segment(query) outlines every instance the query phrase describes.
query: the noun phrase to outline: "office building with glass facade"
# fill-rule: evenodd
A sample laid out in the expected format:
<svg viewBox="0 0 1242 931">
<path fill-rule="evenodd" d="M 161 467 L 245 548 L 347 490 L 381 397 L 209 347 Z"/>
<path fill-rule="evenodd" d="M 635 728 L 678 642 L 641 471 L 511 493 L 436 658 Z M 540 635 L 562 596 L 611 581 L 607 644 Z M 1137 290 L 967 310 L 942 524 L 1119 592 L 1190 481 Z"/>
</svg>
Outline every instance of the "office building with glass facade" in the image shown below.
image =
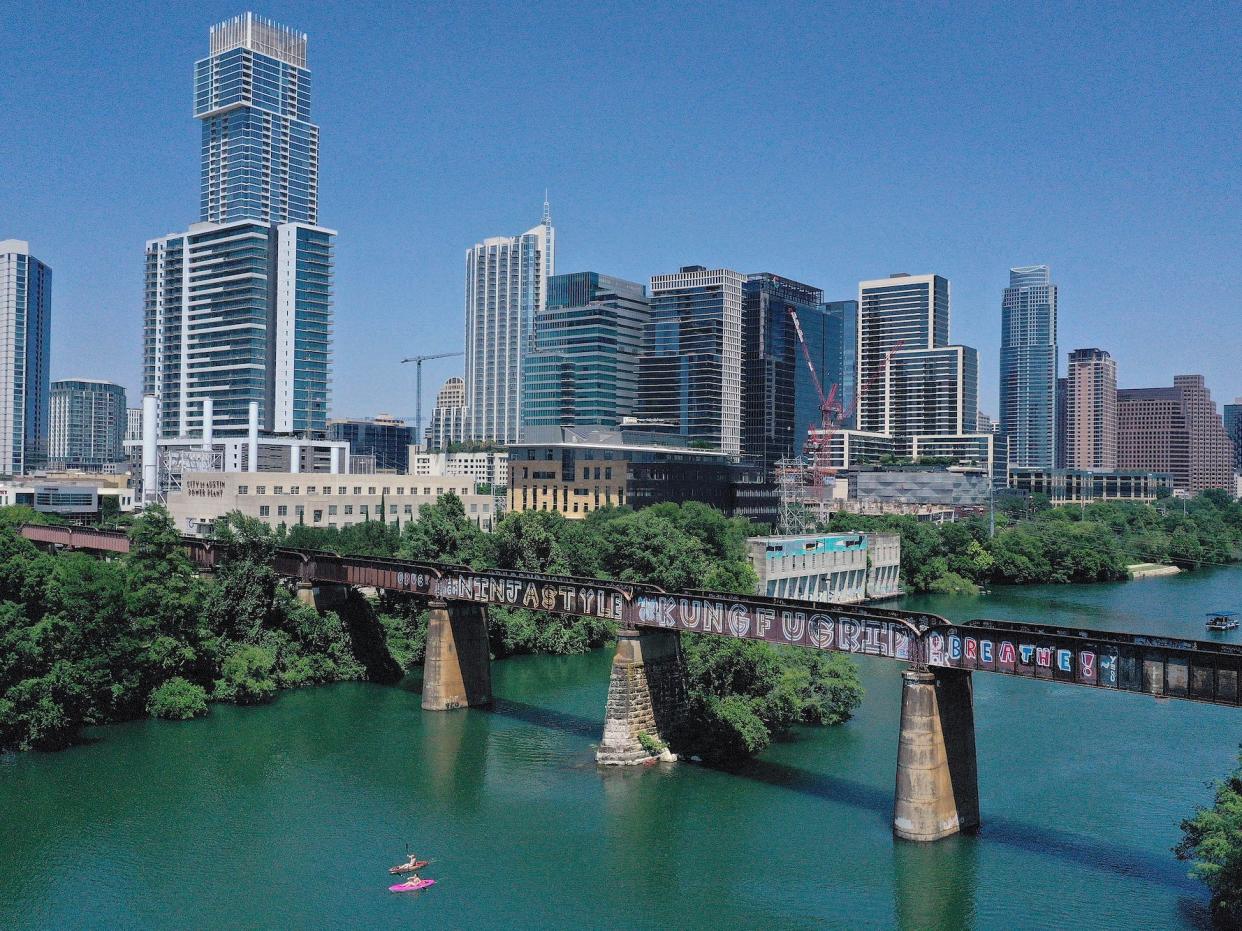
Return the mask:
<svg viewBox="0 0 1242 931">
<path fill-rule="evenodd" d="M 536 314 L 533 347 L 525 361 L 523 427 L 588 426 L 616 427 L 623 418 L 632 416 L 637 398 L 638 364 L 644 330 L 651 312 L 644 285 L 592 272 L 556 275 L 548 280 L 546 306 Z"/>
<path fill-rule="evenodd" d="M 88 379 L 69 379 L 52 382 L 51 389 L 49 458 L 55 468 L 89 471 L 97 471 L 125 460 L 124 442 L 127 425 L 126 393 L 124 387 L 110 382 Z"/>
<path fill-rule="evenodd" d="M 1040 265 L 1010 269 L 1010 285 L 1003 291 L 1001 317 L 1000 380 L 1000 430 L 1007 440 L 1011 465 L 1051 468 L 1055 462 L 1056 426 L 1057 338 L 1057 287 L 1051 280 L 1049 266 Z"/>
<path fill-rule="evenodd" d="M 547 281 L 555 274 L 555 234 L 546 200 L 542 222 L 519 236 L 487 238 L 466 251 L 465 324 L 465 367 L 466 433 L 470 439 L 503 443 L 515 443 L 520 436 L 526 358 L 533 345 L 535 318 L 546 307 Z"/>
<path fill-rule="evenodd" d="M 260 428 L 266 433 L 323 434 L 330 397 L 333 248 L 335 232 L 317 225 L 318 129 L 309 123 L 310 88 L 305 36 L 247 13 L 211 30 L 211 54 L 195 68 L 195 112 L 203 131 L 201 220 L 186 230 L 148 241 L 146 253 L 143 391 L 158 397 L 160 437 L 181 437 L 200 430 L 207 400 L 214 404 L 215 431 L 227 436 L 246 432 L 250 402 L 259 405 Z"/>
<path fill-rule="evenodd" d="M 1236 398 L 1233 404 L 1223 404 L 1223 422 L 1226 433 L 1233 445 L 1233 464 L 1235 473 L 1242 473 L 1242 397 Z"/>
<path fill-rule="evenodd" d="M 32 255 L 27 242 L 18 240 L 0 240 L 0 473 L 15 475 L 45 467 L 48 453 L 50 396 L 49 371 L 52 272 L 50 268 Z"/>
<path fill-rule="evenodd" d="M 386 415 L 380 415 L 372 419 L 341 419 L 328 421 L 328 439 L 335 441 L 348 441 L 352 456 L 374 456 L 376 471 L 406 474 L 409 470 L 409 449 L 415 440 L 414 429 L 402 421 Z"/>
<path fill-rule="evenodd" d="M 769 468 L 782 458 L 801 455 L 809 427 L 821 426 L 820 395 L 797 336 L 800 327 L 809 357 L 826 396 L 831 397 L 838 424 L 846 425 L 841 416 L 852 401 L 857 304 L 851 300 L 824 304 L 821 290 L 768 272 L 748 276 L 744 286 L 743 321 L 743 420 L 742 453 Z"/>
<path fill-rule="evenodd" d="M 651 281 L 651 317 L 645 332 L 639 370 L 638 418 L 644 423 L 687 438 L 691 442 L 735 455 L 741 451 L 742 407 L 742 316 L 745 276 L 728 269 L 708 269 L 702 266 L 685 266 L 676 274 L 654 276 Z"/>
</svg>

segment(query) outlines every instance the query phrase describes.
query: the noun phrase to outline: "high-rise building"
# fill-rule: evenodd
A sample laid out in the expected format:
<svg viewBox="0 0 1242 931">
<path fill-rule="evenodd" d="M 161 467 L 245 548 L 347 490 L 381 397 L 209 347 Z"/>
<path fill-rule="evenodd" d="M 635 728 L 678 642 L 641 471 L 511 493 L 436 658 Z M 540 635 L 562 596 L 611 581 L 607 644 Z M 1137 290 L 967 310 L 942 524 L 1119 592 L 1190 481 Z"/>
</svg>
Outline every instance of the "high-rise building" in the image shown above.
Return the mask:
<svg viewBox="0 0 1242 931">
<path fill-rule="evenodd" d="M 1125 470 L 1141 470 L 1172 473 L 1174 489 L 1194 494 L 1210 488 L 1233 490 L 1233 448 L 1220 416 L 1201 375 L 1175 375 L 1173 387 L 1121 389 L 1117 392 L 1118 426 L 1118 468 Z"/>
<path fill-rule="evenodd" d="M 1065 467 L 1070 469 L 1115 470 L 1118 464 L 1117 377 L 1116 362 L 1106 351 L 1095 348 L 1073 350 L 1069 355 L 1065 382 Z"/>
<path fill-rule="evenodd" d="M 1242 397 L 1237 397 L 1233 403 L 1223 405 L 1223 423 L 1227 434 L 1233 444 L 1234 455 L 1233 464 L 1236 473 L 1242 473 Z"/>
<path fill-rule="evenodd" d="M 373 456 L 376 471 L 408 474 L 410 445 L 415 441 L 414 429 L 402 421 L 384 413 L 372 419 L 336 419 L 328 421 L 328 440 L 349 442 L 352 456 Z"/>
<path fill-rule="evenodd" d="M 991 416 L 979 410 L 976 417 L 977 425 L 977 432 L 983 434 L 994 433 L 994 423 Z"/>
<path fill-rule="evenodd" d="M 519 236 L 488 238 L 467 250 L 465 300 L 465 374 L 467 435 L 474 440 L 489 440 L 507 444 L 517 442 L 520 435 L 526 356 L 531 347 L 535 317 L 546 305 L 548 279 L 554 275 L 555 233 L 546 199 L 541 223 Z"/>
<path fill-rule="evenodd" d="M 465 380 L 457 376 L 447 379 L 438 392 L 432 416 L 426 434 L 424 442 L 429 450 L 446 450 L 451 444 L 464 442 L 465 436 Z"/>
<path fill-rule="evenodd" d="M 819 395 L 798 338 L 800 330 L 809 357 L 825 393 L 830 393 L 837 384 L 835 399 L 843 410 L 848 403 L 838 383 L 843 377 L 841 344 L 843 313 L 829 315 L 824 306 L 822 290 L 769 273 L 750 274 L 744 285 L 742 332 L 743 340 L 743 411 L 742 452 L 769 467 L 781 459 L 801 454 L 809 427 L 821 425 Z"/>
<path fill-rule="evenodd" d="M 548 279 L 546 306 L 535 315 L 533 348 L 525 359 L 523 427 L 572 427 L 599 426 L 613 428 L 633 413 L 637 397 L 638 361 L 650 309 L 645 286 L 594 272 L 556 275 Z"/>
<path fill-rule="evenodd" d="M 832 384 L 838 384 L 838 398 L 841 402 L 843 419 L 840 424 L 846 428 L 853 428 L 857 419 L 856 407 L 858 386 L 857 367 L 859 305 L 856 300 L 827 301 L 822 307 L 828 319 L 828 325 L 826 338 L 829 373 L 823 384 L 827 392 Z"/>
<path fill-rule="evenodd" d="M 318 167 L 318 127 L 310 122 L 310 73 L 307 66 L 307 36 L 248 12 L 210 28 L 210 56 L 195 63 L 195 114 L 202 123 L 201 221 L 227 223 L 236 220 L 259 220 L 270 223 L 298 222 L 313 225 L 317 222 Z"/>
<path fill-rule="evenodd" d="M 677 273 L 651 278 L 651 317 L 644 334 L 643 353 L 639 363 L 638 418 L 688 438 L 690 442 L 735 454 L 740 453 L 742 416 L 742 313 L 745 276 L 728 269 L 709 269 L 697 265 L 684 267 Z"/>
<path fill-rule="evenodd" d="M 70 379 L 51 382 L 49 460 L 59 468 L 96 471 L 125 459 L 123 443 L 127 424 L 126 409 L 126 395 L 124 387 L 110 382 L 88 379 Z"/>
<path fill-rule="evenodd" d="M 949 337 L 950 289 L 948 280 L 938 275 L 915 276 L 899 273 L 888 278 L 859 282 L 858 353 L 858 379 L 860 390 L 857 408 L 858 430 L 893 435 L 893 420 L 890 402 L 892 369 L 890 359 L 898 352 L 931 349 L 947 346 Z"/>
<path fill-rule="evenodd" d="M 1056 469 L 1064 469 L 1067 458 L 1067 422 L 1068 418 L 1067 405 L 1068 382 L 1066 377 L 1058 377 L 1055 390 L 1056 420 L 1054 455 L 1054 465 Z"/>
<path fill-rule="evenodd" d="M 888 392 L 886 418 L 889 432 L 896 437 L 908 437 L 923 434 L 948 435 L 976 433 L 978 406 L 978 362 L 976 349 L 964 346 L 942 346 L 933 348 L 902 349 L 893 354 L 887 370 Z"/>
<path fill-rule="evenodd" d="M 127 408 L 126 413 L 126 420 L 125 441 L 137 441 L 142 439 L 142 407 L 138 408 Z"/>
<path fill-rule="evenodd" d="M 261 430 L 270 433 L 306 434 L 324 431 L 330 395 L 333 231 L 316 225 L 318 129 L 309 123 L 310 92 L 305 36 L 248 14 L 211 29 L 211 55 L 196 65 L 195 115 L 203 122 L 201 223 L 147 242 L 144 335 L 144 393 L 158 397 L 161 437 L 187 436 L 201 428 L 205 400 L 213 400 L 215 431 L 225 437 L 247 432 L 249 404 L 258 403 Z"/>
<path fill-rule="evenodd" d="M 0 240 L 0 473 L 19 474 L 45 466 L 48 452 L 50 396 L 49 367 L 52 272 L 50 268 L 32 255 L 27 242 L 16 240 Z"/>
<path fill-rule="evenodd" d="M 1003 291 L 1001 321 L 1000 378 L 1000 432 L 1007 438 L 1010 461 L 1012 465 L 1051 468 L 1055 461 L 1057 352 L 1057 287 L 1051 280 L 1049 266 L 1040 265 L 1010 269 L 1010 285 Z"/>
<path fill-rule="evenodd" d="M 859 283 L 858 362 L 859 392 L 858 429 L 900 438 L 920 434 L 973 434 L 977 429 L 978 401 L 978 358 L 974 348 L 949 344 L 950 284 L 943 276 L 897 274 L 886 278 Z"/>
</svg>

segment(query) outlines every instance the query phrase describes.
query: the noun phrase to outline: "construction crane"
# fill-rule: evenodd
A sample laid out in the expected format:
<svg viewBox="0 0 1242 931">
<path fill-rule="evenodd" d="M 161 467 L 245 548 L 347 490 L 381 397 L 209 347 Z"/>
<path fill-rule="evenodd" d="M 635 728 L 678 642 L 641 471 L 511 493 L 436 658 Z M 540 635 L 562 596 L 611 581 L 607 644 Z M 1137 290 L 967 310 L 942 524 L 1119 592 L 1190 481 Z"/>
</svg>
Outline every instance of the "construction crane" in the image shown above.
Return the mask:
<svg viewBox="0 0 1242 931">
<path fill-rule="evenodd" d="M 415 430 L 415 442 L 420 448 L 424 442 L 422 422 L 422 366 L 425 361 L 463 356 L 465 352 L 449 352 L 445 353 L 419 355 L 402 359 L 401 364 L 412 362 L 416 364 L 416 407 Z"/>
</svg>

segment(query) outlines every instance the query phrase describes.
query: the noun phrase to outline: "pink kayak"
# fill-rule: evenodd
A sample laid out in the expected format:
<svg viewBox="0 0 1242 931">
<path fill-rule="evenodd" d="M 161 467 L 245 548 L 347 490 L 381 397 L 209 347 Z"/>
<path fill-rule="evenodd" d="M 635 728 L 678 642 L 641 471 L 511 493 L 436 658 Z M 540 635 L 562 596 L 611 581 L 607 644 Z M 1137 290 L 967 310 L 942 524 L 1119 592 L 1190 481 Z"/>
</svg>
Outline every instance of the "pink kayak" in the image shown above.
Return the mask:
<svg viewBox="0 0 1242 931">
<path fill-rule="evenodd" d="M 435 884 L 435 879 L 423 879 L 416 882 L 406 882 L 389 886 L 389 891 L 394 892 L 408 892 L 417 891 Z"/>
</svg>

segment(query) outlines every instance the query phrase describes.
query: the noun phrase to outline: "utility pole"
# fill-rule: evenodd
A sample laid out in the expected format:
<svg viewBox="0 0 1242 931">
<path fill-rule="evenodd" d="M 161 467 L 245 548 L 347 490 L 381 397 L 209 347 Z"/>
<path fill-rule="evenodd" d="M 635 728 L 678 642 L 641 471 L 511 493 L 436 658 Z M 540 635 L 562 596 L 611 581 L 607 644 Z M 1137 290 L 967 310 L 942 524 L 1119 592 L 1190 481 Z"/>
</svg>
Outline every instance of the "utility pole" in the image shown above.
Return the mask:
<svg viewBox="0 0 1242 931">
<path fill-rule="evenodd" d="M 422 365 L 424 361 L 454 357 L 463 356 L 465 352 L 451 352 L 434 354 L 419 355 L 402 359 L 401 364 L 412 362 L 416 364 L 416 415 L 415 434 L 416 446 L 421 446 L 423 442 L 422 413 L 421 399 L 422 395 Z"/>
</svg>

